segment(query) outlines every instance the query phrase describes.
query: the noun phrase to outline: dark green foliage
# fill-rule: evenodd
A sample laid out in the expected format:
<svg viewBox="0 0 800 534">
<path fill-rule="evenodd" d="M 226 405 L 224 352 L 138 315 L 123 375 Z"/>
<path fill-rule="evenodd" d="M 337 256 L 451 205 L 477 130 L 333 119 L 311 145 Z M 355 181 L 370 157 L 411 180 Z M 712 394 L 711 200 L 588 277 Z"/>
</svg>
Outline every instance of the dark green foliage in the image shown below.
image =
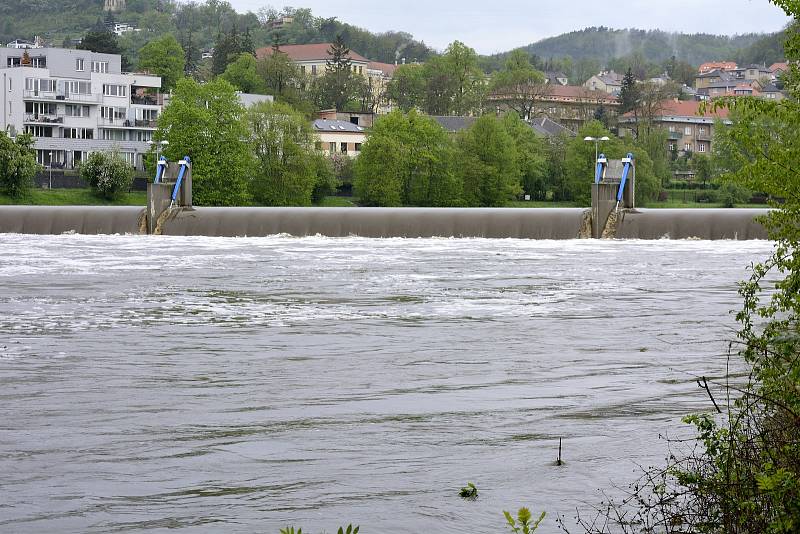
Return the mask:
<svg viewBox="0 0 800 534">
<path fill-rule="evenodd" d="M 470 128 L 459 135 L 457 143 L 458 149 L 458 173 L 462 180 L 464 189 L 464 201 L 468 206 L 501 207 L 521 193 L 522 189 L 520 185 L 521 170 L 516 145 L 513 138 L 506 130 L 501 120 L 492 115 L 485 115 L 476 121 Z"/>
<path fill-rule="evenodd" d="M 184 76 L 185 60 L 185 52 L 172 34 L 167 34 L 162 37 L 148 42 L 139 52 L 138 68 L 142 71 L 150 73 L 161 77 L 162 81 L 161 89 L 165 91 L 171 91 L 179 79 Z"/>
<path fill-rule="evenodd" d="M 619 113 L 624 114 L 636 109 L 639 99 L 639 93 L 637 85 L 637 81 L 633 73 L 631 68 L 629 68 L 624 77 L 619 97 L 620 104 Z"/>
<path fill-rule="evenodd" d="M 221 79 L 201 85 L 189 78 L 184 78 L 178 82 L 169 106 L 165 108 L 159 119 L 156 140 L 168 140 L 169 144 L 163 153 L 172 161 L 177 161 L 188 155 L 193 162 L 193 195 L 195 204 L 217 206 L 246 205 L 250 199 L 250 180 L 253 173 L 254 161 L 248 141 L 248 129 L 244 121 L 245 111 L 239 102 L 233 86 Z"/>
<path fill-rule="evenodd" d="M 33 148 L 33 138 L 28 134 L 20 134 L 14 139 L 10 138 L 5 132 L 0 131 L 0 192 L 16 199 L 23 197 L 29 190 L 32 184 L 32 180 L 38 168 L 36 161 L 36 154 Z"/>
<path fill-rule="evenodd" d="M 453 171 L 454 159 L 452 142 L 447 134 L 435 121 L 412 111 L 407 114 L 397 111 L 382 117 L 376 122 L 355 165 L 354 187 L 363 204 L 370 206 L 452 206 L 461 204 L 461 183 Z"/>
<path fill-rule="evenodd" d="M 259 75 L 258 71 L 256 58 L 251 54 L 245 52 L 240 54 L 236 60 L 228 64 L 226 70 L 219 77 L 225 80 L 242 92 L 256 94 L 267 94 L 267 88 L 263 77 Z"/>
<path fill-rule="evenodd" d="M 273 206 L 309 206 L 312 202 L 312 194 L 318 185 L 318 173 L 325 173 L 325 180 L 329 179 L 330 174 L 317 160 L 314 151 L 314 136 L 310 126 L 304 116 L 285 104 L 262 103 L 251 108 L 247 114 L 251 140 L 257 162 L 251 186 L 253 200 L 258 204 Z"/>
<path fill-rule="evenodd" d="M 459 492 L 459 496 L 464 499 L 469 500 L 476 500 L 478 497 L 478 491 L 476 486 L 472 482 L 468 482 L 466 486 L 461 488 Z"/>
<path fill-rule="evenodd" d="M 81 166 L 80 171 L 81 178 L 88 183 L 98 197 L 113 201 L 129 190 L 133 181 L 134 173 L 133 167 L 116 153 L 93 152 Z"/>
</svg>

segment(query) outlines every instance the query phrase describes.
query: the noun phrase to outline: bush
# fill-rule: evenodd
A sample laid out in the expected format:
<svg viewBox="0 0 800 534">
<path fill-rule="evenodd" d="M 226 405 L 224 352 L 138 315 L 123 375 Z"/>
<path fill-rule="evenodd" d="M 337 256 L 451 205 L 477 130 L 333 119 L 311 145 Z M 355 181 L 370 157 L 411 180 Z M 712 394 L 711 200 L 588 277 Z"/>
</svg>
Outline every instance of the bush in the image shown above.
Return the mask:
<svg viewBox="0 0 800 534">
<path fill-rule="evenodd" d="M 113 200 L 119 197 L 121 193 L 128 191 L 133 183 L 134 171 L 130 165 L 116 153 L 110 153 L 94 152 L 88 157 L 86 162 L 81 165 L 80 172 L 81 178 L 87 182 L 93 190 L 95 194 L 102 198 Z"/>
<path fill-rule="evenodd" d="M 23 197 L 31 187 L 33 178 L 38 168 L 36 160 L 32 137 L 27 134 L 18 135 L 13 141 L 5 132 L 0 131 L 0 192 L 8 195 L 13 198 Z"/>
<path fill-rule="evenodd" d="M 746 188 L 738 184 L 731 182 L 726 182 L 717 190 L 717 201 L 723 204 L 727 208 L 733 208 L 737 204 L 746 204 L 752 195 L 752 192 Z"/>
<path fill-rule="evenodd" d="M 324 200 L 326 196 L 332 195 L 336 191 L 337 179 L 335 172 L 335 162 L 322 154 L 315 155 L 316 171 L 316 178 L 312 194 L 312 203 L 319 204 Z"/>
</svg>

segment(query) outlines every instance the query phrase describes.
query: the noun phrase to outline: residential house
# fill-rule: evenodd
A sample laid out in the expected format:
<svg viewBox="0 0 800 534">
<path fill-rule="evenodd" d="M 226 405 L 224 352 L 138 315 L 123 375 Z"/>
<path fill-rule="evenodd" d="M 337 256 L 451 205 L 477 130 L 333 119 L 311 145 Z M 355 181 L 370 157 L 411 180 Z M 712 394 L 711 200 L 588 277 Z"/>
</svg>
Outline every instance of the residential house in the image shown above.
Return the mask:
<svg viewBox="0 0 800 534">
<path fill-rule="evenodd" d="M 42 40 L 37 36 L 33 42 L 21 39 L 17 39 L 11 42 L 7 43 L 6 47 L 14 49 L 38 49 L 43 48 Z"/>
<path fill-rule="evenodd" d="M 774 83 L 771 83 L 766 86 L 762 88 L 760 92 L 760 96 L 765 99 L 770 100 L 778 101 L 782 100 L 786 97 L 785 93 L 778 88 Z"/>
<path fill-rule="evenodd" d="M 376 114 L 371 112 L 346 112 L 338 111 L 334 109 L 317 111 L 315 118 L 333 121 L 337 120 L 346 121 L 365 128 L 371 128 L 373 125 L 375 120 Z"/>
<path fill-rule="evenodd" d="M 546 117 L 538 117 L 529 123 L 530 125 L 539 136 L 548 138 L 563 135 L 570 137 L 575 137 L 576 133 L 572 130 Z"/>
<path fill-rule="evenodd" d="M 593 76 L 582 85 L 589 90 L 605 92 L 611 94 L 617 94 L 621 91 L 624 75 L 617 73 L 613 71 L 605 71 Z"/>
<path fill-rule="evenodd" d="M 544 72 L 547 83 L 555 85 L 560 85 L 565 86 L 569 84 L 568 78 L 563 72 L 548 71 Z"/>
<path fill-rule="evenodd" d="M 114 12 L 123 11 L 126 9 L 126 0 L 104 0 L 104 11 L 110 11 Z"/>
<path fill-rule="evenodd" d="M 768 69 L 772 74 L 772 79 L 778 79 L 781 75 L 789 70 L 789 66 L 787 62 L 779 62 L 771 65 Z"/>
<path fill-rule="evenodd" d="M 366 141 L 367 131 L 365 127 L 354 124 L 348 121 L 336 120 L 318 119 L 313 122 L 312 127 L 318 139 L 316 144 L 316 148 L 330 156 L 337 154 L 341 154 L 351 157 L 356 157 L 360 154 L 362 145 Z"/>
<path fill-rule="evenodd" d="M 149 151 L 149 145 L 163 106 L 163 97 L 160 92 L 161 78 L 149 75 L 121 73 L 121 55 L 95 53 L 83 50 L 44 48 L 29 54 L 31 65 L 21 65 L 24 51 L 5 48 L 0 50 L 0 127 L 13 136 L 22 131 L 34 135 L 37 162 L 42 165 L 71 168 L 83 161 L 90 152 L 117 150 L 133 167 L 142 168 L 142 156 Z"/>
<path fill-rule="evenodd" d="M 329 43 L 321 43 L 319 44 L 293 45 L 283 45 L 279 47 L 279 51 L 286 54 L 292 62 L 298 66 L 302 74 L 314 77 L 321 76 L 327 71 L 327 63 L 333 58 L 329 52 L 333 45 Z M 366 76 L 370 61 L 351 49 L 350 53 L 351 67 L 354 73 Z M 273 55 L 273 47 L 266 47 L 256 50 L 256 58 L 261 59 Z"/>
<path fill-rule="evenodd" d="M 277 18 L 267 21 L 267 25 L 268 29 L 272 30 L 277 29 L 281 29 L 293 23 L 294 21 L 294 17 L 288 16 L 282 16 Z"/>
<path fill-rule="evenodd" d="M 696 101 L 688 101 L 668 100 L 661 103 L 660 110 L 653 119 L 654 125 L 668 131 L 667 149 L 671 152 L 684 153 L 690 152 L 705 153 L 711 153 L 715 121 L 720 120 L 729 125 L 728 109 L 701 109 L 703 103 Z M 637 120 L 631 112 L 619 118 L 620 135 L 627 135 L 632 133 Z"/>
<path fill-rule="evenodd" d="M 763 65 L 752 64 L 742 70 L 741 77 L 749 81 L 771 80 L 773 75 L 772 71 Z"/>
<path fill-rule="evenodd" d="M 738 67 L 737 63 L 728 61 L 719 61 L 717 62 L 711 62 L 703 63 L 698 69 L 699 74 L 705 74 L 716 70 L 725 71 L 732 71 L 737 69 Z"/>
<path fill-rule="evenodd" d="M 694 88 L 699 91 L 700 90 L 715 84 L 723 82 L 730 82 L 737 79 L 737 74 L 731 71 L 717 69 L 699 74 L 695 79 Z"/>
</svg>

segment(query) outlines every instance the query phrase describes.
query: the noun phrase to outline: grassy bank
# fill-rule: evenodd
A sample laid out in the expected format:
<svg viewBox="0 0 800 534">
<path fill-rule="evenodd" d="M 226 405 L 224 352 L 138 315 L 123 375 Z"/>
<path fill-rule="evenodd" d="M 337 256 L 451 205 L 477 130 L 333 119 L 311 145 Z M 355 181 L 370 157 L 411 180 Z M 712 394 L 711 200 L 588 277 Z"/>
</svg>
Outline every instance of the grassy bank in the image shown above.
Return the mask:
<svg viewBox="0 0 800 534">
<path fill-rule="evenodd" d="M 146 206 L 146 192 L 138 192 L 124 193 L 118 200 L 110 201 L 94 195 L 90 189 L 32 189 L 23 199 L 13 199 L 5 195 L 0 194 L 0 205 L 43 205 L 56 206 L 79 205 L 109 205 Z"/>
</svg>

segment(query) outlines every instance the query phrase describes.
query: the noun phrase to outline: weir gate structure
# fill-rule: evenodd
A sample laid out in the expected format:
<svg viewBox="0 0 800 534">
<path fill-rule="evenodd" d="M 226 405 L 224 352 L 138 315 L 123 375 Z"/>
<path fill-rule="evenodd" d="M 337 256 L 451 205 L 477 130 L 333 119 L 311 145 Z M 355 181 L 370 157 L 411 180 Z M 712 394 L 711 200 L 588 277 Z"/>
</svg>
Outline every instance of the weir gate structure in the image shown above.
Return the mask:
<svg viewBox="0 0 800 534">
<path fill-rule="evenodd" d="M 333 237 L 357 236 L 379 238 L 399 237 L 420 238 L 428 237 L 554 239 L 590 238 L 743 240 L 767 238 L 767 232 L 755 218 L 768 214 L 768 209 L 636 209 L 635 204 L 635 159 L 630 155 L 622 160 L 607 160 L 602 154 L 598 160 L 592 190 L 592 208 L 267 208 L 263 207 L 225 208 L 193 207 L 192 202 L 192 171 L 189 157 L 172 164 L 163 158 L 158 162 L 155 180 L 148 185 L 147 207 L 45 206 L 0 206 L 0 233 L 51 234 L 73 233 L 86 234 L 141 234 L 187 236 L 253 237 L 284 234 L 300 237 L 318 235 Z"/>
</svg>

